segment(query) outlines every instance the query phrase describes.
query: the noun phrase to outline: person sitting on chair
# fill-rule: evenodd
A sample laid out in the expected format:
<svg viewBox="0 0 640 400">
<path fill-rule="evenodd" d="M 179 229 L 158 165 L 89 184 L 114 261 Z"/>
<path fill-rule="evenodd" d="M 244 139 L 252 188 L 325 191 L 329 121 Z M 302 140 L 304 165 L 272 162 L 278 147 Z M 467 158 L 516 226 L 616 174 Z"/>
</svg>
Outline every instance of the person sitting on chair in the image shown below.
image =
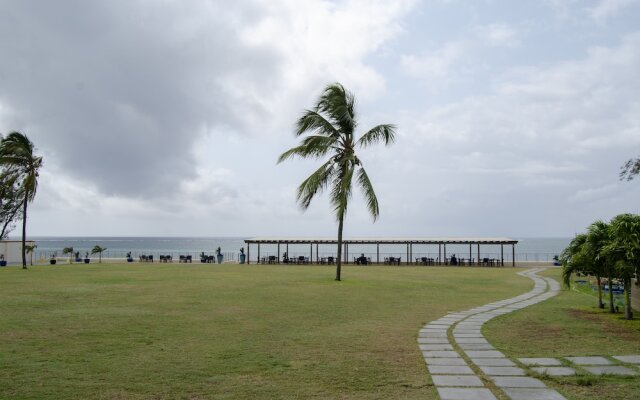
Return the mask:
<svg viewBox="0 0 640 400">
<path fill-rule="evenodd" d="M 286 252 L 284 252 L 283 257 L 283 263 L 288 263 L 289 261 L 288 257 L 288 253 Z"/>
<path fill-rule="evenodd" d="M 458 261 L 454 253 L 451 258 L 451 265 L 458 265 Z"/>
<path fill-rule="evenodd" d="M 362 253 L 360 257 L 357 258 L 357 264 L 367 265 L 367 259 L 363 253 Z"/>
</svg>

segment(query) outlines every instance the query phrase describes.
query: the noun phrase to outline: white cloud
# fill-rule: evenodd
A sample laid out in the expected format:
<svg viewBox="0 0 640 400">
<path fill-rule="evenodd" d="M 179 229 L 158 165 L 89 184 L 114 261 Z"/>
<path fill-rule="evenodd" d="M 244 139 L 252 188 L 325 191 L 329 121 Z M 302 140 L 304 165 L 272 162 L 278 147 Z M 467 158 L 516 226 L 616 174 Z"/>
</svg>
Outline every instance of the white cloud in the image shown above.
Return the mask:
<svg viewBox="0 0 640 400">
<path fill-rule="evenodd" d="M 518 32 L 514 27 L 507 23 L 493 23 L 482 26 L 478 26 L 475 30 L 482 39 L 488 46 L 495 47 L 514 47 L 519 45 Z"/>
<path fill-rule="evenodd" d="M 427 54 L 419 55 L 410 54 L 401 56 L 401 64 L 408 73 L 413 76 L 428 80 L 436 80 L 450 76 L 453 71 L 455 66 L 464 58 L 470 45 L 465 41 L 453 41 L 447 43 L 440 48 Z"/>
<path fill-rule="evenodd" d="M 634 4 L 638 4 L 638 0 L 600 0 L 597 5 L 587 10 L 588 13 L 592 19 L 601 24 L 605 23 L 611 18 L 616 16 L 623 10 L 629 6 Z"/>
</svg>

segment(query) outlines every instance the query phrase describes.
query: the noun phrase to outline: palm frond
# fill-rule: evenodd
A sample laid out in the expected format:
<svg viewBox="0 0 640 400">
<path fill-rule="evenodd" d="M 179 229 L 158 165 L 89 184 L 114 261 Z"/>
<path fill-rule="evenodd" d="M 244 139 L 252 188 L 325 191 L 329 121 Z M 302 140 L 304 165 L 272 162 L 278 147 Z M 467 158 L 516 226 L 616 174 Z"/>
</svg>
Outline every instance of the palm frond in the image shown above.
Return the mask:
<svg viewBox="0 0 640 400">
<path fill-rule="evenodd" d="M 356 126 L 355 117 L 355 97 L 352 93 L 348 91 L 339 83 L 335 83 L 326 87 L 316 106 L 316 111 L 326 114 L 335 125 L 339 126 L 342 133 L 349 136 L 353 134 Z"/>
<path fill-rule="evenodd" d="M 380 142 L 384 142 L 385 145 L 389 145 L 395 141 L 395 125 L 389 124 L 383 124 L 377 126 L 373 128 L 367 132 L 357 141 L 357 145 L 362 148 L 364 148 L 376 143 Z"/>
<path fill-rule="evenodd" d="M 306 110 L 296 123 L 296 128 L 295 135 L 298 136 L 308 132 L 323 135 L 336 137 L 340 136 L 339 131 L 324 116 L 313 110 Z"/>
<path fill-rule="evenodd" d="M 296 197 L 300 206 L 304 211 L 308 208 L 315 195 L 325 189 L 328 185 L 334 172 L 333 161 L 329 160 L 319 168 L 301 183 L 298 188 Z"/>
<path fill-rule="evenodd" d="M 367 203 L 367 207 L 374 221 L 378 218 L 379 214 L 379 206 L 377 198 L 372 184 L 364 168 L 360 167 L 357 173 L 357 180 L 358 184 L 362 191 L 364 196 Z"/>
<path fill-rule="evenodd" d="M 346 213 L 349 199 L 351 198 L 352 190 L 352 181 L 354 170 L 354 164 L 353 159 L 346 158 L 339 161 L 338 167 L 335 176 L 336 178 L 334 182 L 331 194 L 331 202 L 336 212 L 336 216 L 339 221 Z"/>
<path fill-rule="evenodd" d="M 337 139 L 333 137 L 315 135 L 307 137 L 303 140 L 301 145 L 290 149 L 280 155 L 277 162 L 278 164 L 290 158 L 297 156 L 303 158 L 318 158 L 324 156 L 331 150 L 333 145 L 336 143 Z"/>
</svg>

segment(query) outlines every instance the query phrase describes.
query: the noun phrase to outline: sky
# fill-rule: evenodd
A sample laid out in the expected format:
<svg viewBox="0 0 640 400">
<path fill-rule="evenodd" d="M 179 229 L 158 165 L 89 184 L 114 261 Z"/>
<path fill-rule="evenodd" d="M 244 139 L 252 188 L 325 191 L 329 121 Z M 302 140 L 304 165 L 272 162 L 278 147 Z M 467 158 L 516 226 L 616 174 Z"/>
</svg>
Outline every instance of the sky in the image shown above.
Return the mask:
<svg viewBox="0 0 640 400">
<path fill-rule="evenodd" d="M 321 160 L 295 160 L 276 165 L 278 155 L 299 143 L 293 132 L 297 117 L 314 105 L 325 86 L 338 81 L 356 95 L 359 134 L 383 122 L 397 125 L 397 143 L 362 150 L 359 155 L 372 181 L 380 203 L 380 217 L 374 224 L 358 191 L 349 203 L 344 236 L 434 237 L 445 236 L 570 237 L 597 219 L 607 220 L 622 212 L 640 212 L 640 179 L 625 183 L 617 179 L 621 164 L 640 153 L 640 1 L 636 0 L 394 0 L 308 0 L 166 1 L 0 0 L 0 134 L 19 131 L 29 136 L 44 159 L 37 195 L 29 210 L 28 235 L 39 236 L 328 236 L 337 234 L 337 222 L 326 195 L 318 196 L 305 212 L 295 202 L 295 187 L 321 164 Z"/>
</svg>

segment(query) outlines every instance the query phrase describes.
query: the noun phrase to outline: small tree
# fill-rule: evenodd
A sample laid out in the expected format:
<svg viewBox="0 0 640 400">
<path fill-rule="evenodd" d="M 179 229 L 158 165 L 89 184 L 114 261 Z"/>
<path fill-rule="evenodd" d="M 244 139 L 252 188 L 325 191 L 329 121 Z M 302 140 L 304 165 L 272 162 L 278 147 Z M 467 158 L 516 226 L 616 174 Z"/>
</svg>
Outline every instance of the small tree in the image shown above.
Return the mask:
<svg viewBox="0 0 640 400">
<path fill-rule="evenodd" d="M 578 234 L 563 251 L 559 257 L 559 261 L 562 266 L 563 283 L 570 288 L 570 278 L 573 273 L 583 273 L 587 275 L 591 275 L 596 277 L 596 281 L 598 294 L 598 307 L 602 309 L 604 306 L 602 299 L 602 273 L 595 261 L 595 257 L 587 243 L 587 234 Z"/>
<path fill-rule="evenodd" d="M 0 223 L 1 227 L 0 236 L 0 240 L 6 239 L 8 235 L 16 226 L 12 222 L 22 219 L 22 206 L 24 194 L 15 174 L 9 174 L 3 171 L 0 174 Z"/>
<path fill-rule="evenodd" d="M 108 249 L 102 247 L 98 245 L 97 245 L 95 246 L 94 246 L 91 252 L 91 254 L 99 254 L 99 263 L 101 263 L 101 261 L 102 253 Z"/>
<path fill-rule="evenodd" d="M 26 245 L 25 247 L 27 254 L 29 254 L 34 253 L 34 252 L 37 247 L 37 245 L 35 244 L 33 245 Z M 30 265 L 33 265 L 33 257 L 34 256 L 30 257 Z"/>
<path fill-rule="evenodd" d="M 74 250 L 73 247 L 65 247 L 62 252 L 64 253 L 62 254 L 70 254 L 70 263 L 73 263 Z"/>
<path fill-rule="evenodd" d="M 632 278 L 640 263 L 640 216 L 631 214 L 622 214 L 615 217 L 610 223 L 612 237 L 612 241 L 606 249 L 615 263 L 617 275 L 622 279 L 624 285 L 625 315 L 626 319 L 633 319 L 630 294 Z"/>
</svg>

